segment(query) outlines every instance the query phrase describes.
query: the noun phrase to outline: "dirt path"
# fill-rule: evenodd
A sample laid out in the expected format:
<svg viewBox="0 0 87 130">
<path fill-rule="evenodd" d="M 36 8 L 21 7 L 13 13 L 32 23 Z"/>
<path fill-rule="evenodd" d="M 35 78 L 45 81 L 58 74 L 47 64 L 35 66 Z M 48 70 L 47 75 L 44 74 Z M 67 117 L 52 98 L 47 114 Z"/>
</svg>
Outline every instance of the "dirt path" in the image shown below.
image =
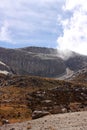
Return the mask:
<svg viewBox="0 0 87 130">
<path fill-rule="evenodd" d="M 42 118 L 40 118 L 36 120 L 26 122 L 13 124 L 9 125 L 5 125 L 1 127 L 0 126 L 0 130 L 87 130 L 87 112 L 77 112 L 73 113 L 63 114 L 52 115 L 46 116 Z"/>
</svg>

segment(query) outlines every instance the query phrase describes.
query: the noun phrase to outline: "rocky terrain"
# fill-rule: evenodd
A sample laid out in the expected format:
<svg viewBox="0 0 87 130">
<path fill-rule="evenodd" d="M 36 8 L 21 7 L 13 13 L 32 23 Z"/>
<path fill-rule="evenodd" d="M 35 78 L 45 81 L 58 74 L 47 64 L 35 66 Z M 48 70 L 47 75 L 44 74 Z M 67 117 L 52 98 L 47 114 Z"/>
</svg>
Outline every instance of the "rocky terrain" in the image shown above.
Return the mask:
<svg viewBox="0 0 87 130">
<path fill-rule="evenodd" d="M 1 127 L 0 126 L 0 130 L 87 130 L 87 112 L 76 112 L 74 113 L 62 114 L 54 115 L 50 115 L 43 118 L 40 118 L 36 120 L 24 122 L 22 123 L 17 123 L 9 125 L 5 125 Z"/>
<path fill-rule="evenodd" d="M 78 71 L 71 76 L 70 79 L 71 80 L 78 83 L 80 82 L 84 84 L 87 84 L 87 67 L 84 67 L 84 68 Z"/>
<path fill-rule="evenodd" d="M 47 78 L 36 77 L 28 76 L 19 76 L 5 75 L 1 74 L 0 77 L 0 123 L 2 126 L 3 119 L 9 120 L 10 123 L 20 122 L 28 120 L 35 119 L 42 117 L 45 115 L 54 114 L 64 113 L 68 113 L 80 111 L 87 111 L 87 84 L 79 83 L 64 81 L 61 80 L 61 81 L 53 79 Z"/>
<path fill-rule="evenodd" d="M 85 56 L 72 52 L 72 56 L 67 59 L 63 59 L 61 58 L 59 53 L 58 50 L 50 48 L 31 47 L 30 47 L 28 47 L 24 48 L 14 49 L 0 48 L 0 61 L 4 63 L 7 67 L 8 65 L 10 69 L 13 74 L 20 75 L 29 75 L 45 77 L 62 77 L 60 76 L 66 75 L 67 71 L 67 67 L 72 73 L 72 71 L 75 72 L 83 68 L 87 65 L 87 56 Z M 1 67 L 0 67 L 1 69 L 3 68 Z M 5 67 L 4 70 L 6 70 Z"/>
<path fill-rule="evenodd" d="M 57 50 L 53 49 L 33 47 L 26 47 L 28 48 L 12 49 L 0 48 L 0 126 L 3 125 L 0 129 L 1 130 L 19 130 L 21 129 L 26 130 L 30 129 L 32 130 L 36 130 L 36 128 L 42 130 L 59 130 L 57 129 L 64 130 L 68 129 L 75 130 L 80 130 L 78 129 L 86 130 L 87 128 L 87 119 L 82 115 L 87 114 L 87 56 L 80 55 L 73 52 L 71 57 L 67 59 L 62 59 L 58 54 Z M 12 125 L 10 124 L 15 123 L 17 124 Z M 79 113 L 74 113 L 76 112 L 81 112 Z M 60 115 L 55 115 L 55 114 L 59 114 Z M 74 119 L 75 117 L 75 121 L 74 123 Z M 62 125 L 61 127 L 61 123 L 62 121 Z"/>
</svg>

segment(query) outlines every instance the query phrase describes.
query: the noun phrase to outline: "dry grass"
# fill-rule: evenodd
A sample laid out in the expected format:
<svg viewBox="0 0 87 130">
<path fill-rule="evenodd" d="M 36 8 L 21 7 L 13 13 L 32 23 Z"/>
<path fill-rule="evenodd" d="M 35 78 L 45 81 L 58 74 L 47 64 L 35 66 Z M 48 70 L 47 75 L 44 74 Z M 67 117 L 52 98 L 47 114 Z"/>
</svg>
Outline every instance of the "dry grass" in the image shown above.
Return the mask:
<svg viewBox="0 0 87 130">
<path fill-rule="evenodd" d="M 76 86 L 76 84 L 63 81 L 56 80 L 47 78 L 34 77 L 26 76 L 18 76 L 10 77 L 0 76 L 1 81 L 2 79 L 2 84 L 5 86 L 1 87 L 0 88 L 0 120 L 4 119 L 2 118 L 9 119 L 10 122 L 14 122 L 23 121 L 31 119 L 31 110 L 27 105 L 28 103 L 26 99 L 28 94 L 32 94 L 31 93 L 39 90 L 44 91 L 42 90 L 47 90 L 51 88 L 54 88 L 60 86 L 60 87 L 64 86 L 64 87 L 68 86 L 72 87 Z"/>
</svg>

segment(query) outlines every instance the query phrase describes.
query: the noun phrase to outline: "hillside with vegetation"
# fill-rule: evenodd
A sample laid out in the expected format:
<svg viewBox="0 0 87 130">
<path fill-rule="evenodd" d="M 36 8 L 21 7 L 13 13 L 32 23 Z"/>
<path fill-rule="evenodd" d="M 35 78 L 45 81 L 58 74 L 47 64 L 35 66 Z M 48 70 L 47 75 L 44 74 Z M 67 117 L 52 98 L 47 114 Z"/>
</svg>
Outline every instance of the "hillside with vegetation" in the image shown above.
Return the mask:
<svg viewBox="0 0 87 130">
<path fill-rule="evenodd" d="M 43 113 L 41 115 L 37 115 L 33 116 L 33 114 L 36 110 L 37 114 L 40 110 L 40 112 L 47 112 L 50 114 L 55 114 L 71 112 L 82 111 L 87 110 L 87 85 L 79 84 L 78 84 L 71 82 L 62 81 L 46 78 L 37 77 L 27 76 L 10 76 L 2 75 L 1 73 L 0 78 L 0 120 L 2 125 L 2 119 L 8 119 L 10 123 L 19 122 L 38 118 L 44 115 Z"/>
</svg>

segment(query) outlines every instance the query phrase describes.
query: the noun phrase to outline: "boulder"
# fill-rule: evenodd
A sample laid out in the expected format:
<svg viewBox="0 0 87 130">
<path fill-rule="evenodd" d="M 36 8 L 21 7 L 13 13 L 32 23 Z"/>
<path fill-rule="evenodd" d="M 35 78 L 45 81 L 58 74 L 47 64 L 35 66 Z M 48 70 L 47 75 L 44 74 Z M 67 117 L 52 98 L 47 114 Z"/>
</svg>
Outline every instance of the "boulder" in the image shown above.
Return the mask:
<svg viewBox="0 0 87 130">
<path fill-rule="evenodd" d="M 32 114 L 32 119 L 35 119 L 51 114 L 47 111 L 37 111 L 35 110 Z"/>
</svg>

